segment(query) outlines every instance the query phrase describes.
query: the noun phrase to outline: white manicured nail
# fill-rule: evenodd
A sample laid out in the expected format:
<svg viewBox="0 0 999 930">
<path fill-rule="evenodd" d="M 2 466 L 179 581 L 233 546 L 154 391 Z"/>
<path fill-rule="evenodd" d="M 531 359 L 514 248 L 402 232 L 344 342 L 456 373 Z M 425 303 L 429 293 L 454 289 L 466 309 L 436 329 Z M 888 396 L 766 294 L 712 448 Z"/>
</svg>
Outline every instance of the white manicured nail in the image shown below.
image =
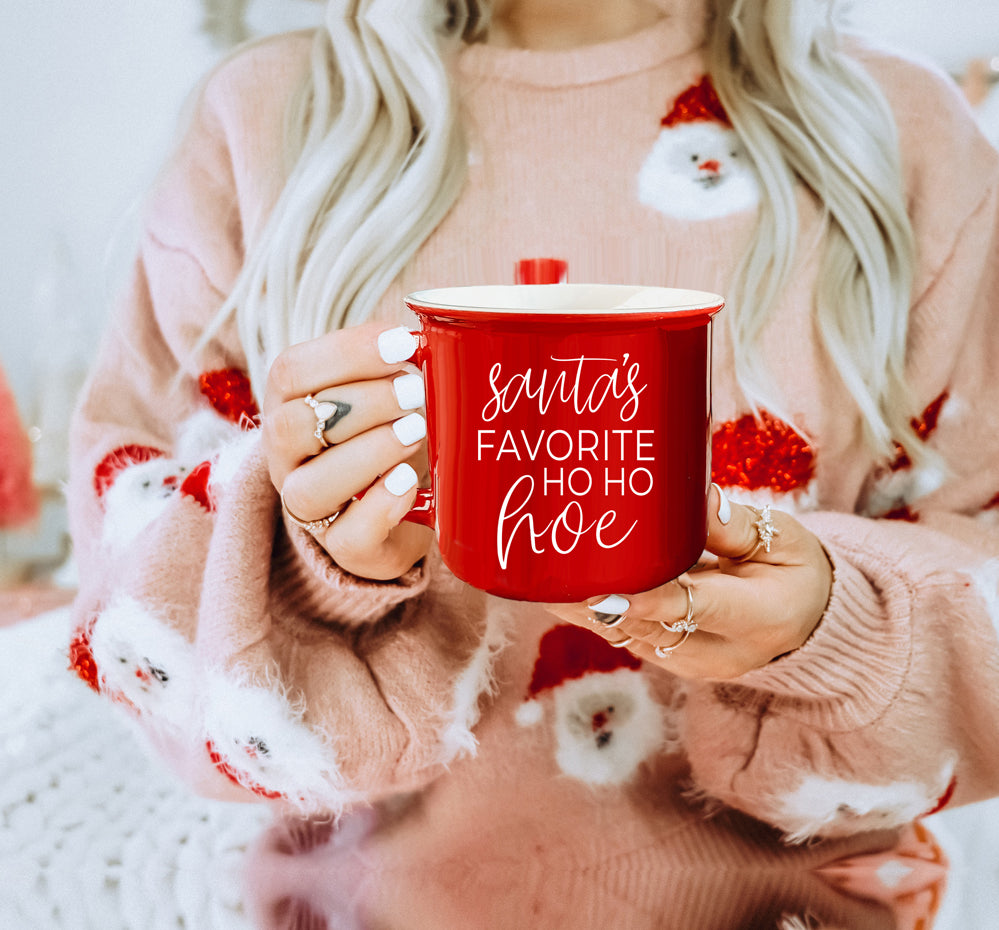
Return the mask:
<svg viewBox="0 0 999 930">
<path fill-rule="evenodd" d="M 722 525 L 726 525 L 730 522 L 732 513 L 730 503 L 727 497 L 719 485 L 716 483 L 713 484 L 719 495 L 718 517 L 719 521 Z"/>
<path fill-rule="evenodd" d="M 415 335 L 403 326 L 382 332 L 378 337 L 378 349 L 382 360 L 389 364 L 393 364 L 407 360 L 414 354 L 418 346 L 418 342 Z"/>
<path fill-rule="evenodd" d="M 423 379 L 420 374 L 412 373 L 401 376 L 393 380 L 393 386 L 400 408 L 404 410 L 412 410 L 422 407 L 425 401 L 425 391 Z"/>
<path fill-rule="evenodd" d="M 617 595 L 610 595 L 597 603 L 587 605 L 591 610 L 599 613 L 613 615 L 623 615 L 630 609 L 630 602 L 624 597 Z"/>
<path fill-rule="evenodd" d="M 418 476 L 415 470 L 407 463 L 401 463 L 386 475 L 384 484 L 387 490 L 395 496 L 402 496 L 418 484 Z"/>
<path fill-rule="evenodd" d="M 393 430 L 401 443 L 405 446 L 411 445 L 422 439 L 426 434 L 426 421 L 423 416 L 417 413 L 413 413 L 394 421 L 392 425 Z"/>
</svg>

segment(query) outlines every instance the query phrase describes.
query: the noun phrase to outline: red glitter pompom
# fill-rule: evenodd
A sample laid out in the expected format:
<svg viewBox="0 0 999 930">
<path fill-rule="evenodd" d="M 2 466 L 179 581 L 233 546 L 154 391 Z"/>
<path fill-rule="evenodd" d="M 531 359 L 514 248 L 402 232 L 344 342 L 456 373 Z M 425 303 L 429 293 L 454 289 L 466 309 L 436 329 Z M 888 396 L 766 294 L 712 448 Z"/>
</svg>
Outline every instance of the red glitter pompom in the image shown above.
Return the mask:
<svg viewBox="0 0 999 930">
<path fill-rule="evenodd" d="M 214 512 L 216 508 L 214 499 L 210 491 L 209 484 L 211 476 L 211 462 L 205 461 L 194 468 L 185 478 L 180 487 L 180 493 L 195 500 L 208 512 Z"/>
<path fill-rule="evenodd" d="M 100 680 L 99 673 L 90 645 L 93 630 L 97 617 L 92 617 L 77 629 L 70 644 L 68 654 L 69 664 L 68 668 L 71 670 L 95 692 L 100 692 Z"/>
<path fill-rule="evenodd" d="M 248 376 L 241 369 L 221 369 L 201 374 L 199 378 L 199 389 L 218 413 L 231 422 L 246 428 L 251 428 L 258 423 L 259 412 Z"/>
<path fill-rule="evenodd" d="M 153 447 L 131 444 L 116 448 L 105 456 L 96 467 L 94 473 L 94 487 L 98 497 L 102 497 L 115 481 L 121 471 L 133 465 L 144 463 L 165 456 L 162 451 Z"/>
<path fill-rule="evenodd" d="M 208 740 L 206 746 L 210 759 L 214 766 L 233 783 L 263 798 L 274 800 L 284 797 L 282 793 L 267 789 L 249 780 L 228 762 L 219 752 L 212 741 Z"/>
<path fill-rule="evenodd" d="M 926 442 L 937 428 L 941 410 L 949 396 L 949 392 L 944 392 L 927 406 L 919 418 L 913 418 L 910 422 L 919 439 Z M 898 471 L 911 466 L 911 460 L 903 447 L 896 443 L 896 456 L 890 467 L 892 471 Z"/>
<path fill-rule="evenodd" d="M 712 438 L 712 479 L 722 487 L 737 487 L 751 491 L 767 489 L 776 492 L 785 493 L 806 487 L 814 477 L 815 455 L 809 444 L 788 425 L 762 410 L 759 420 L 748 414 L 735 421 L 723 422 L 714 432 Z"/>
<path fill-rule="evenodd" d="M 909 505 L 906 504 L 895 508 L 882 515 L 882 519 L 898 520 L 913 523 L 918 522 L 919 518 L 917 513 L 911 509 Z"/>
<path fill-rule="evenodd" d="M 661 121 L 662 126 L 671 127 L 684 122 L 713 121 L 720 122 L 726 126 L 732 126 L 728 116 L 714 88 L 709 76 L 705 75 L 699 83 L 686 89 L 677 97 L 672 109 Z"/>
</svg>

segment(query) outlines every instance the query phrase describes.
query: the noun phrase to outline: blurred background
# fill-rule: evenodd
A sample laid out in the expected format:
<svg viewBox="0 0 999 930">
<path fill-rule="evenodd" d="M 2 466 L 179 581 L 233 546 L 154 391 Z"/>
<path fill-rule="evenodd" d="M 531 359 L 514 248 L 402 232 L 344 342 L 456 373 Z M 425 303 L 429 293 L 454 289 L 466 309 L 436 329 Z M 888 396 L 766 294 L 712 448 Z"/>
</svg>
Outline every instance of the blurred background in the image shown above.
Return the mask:
<svg viewBox="0 0 999 930">
<path fill-rule="evenodd" d="M 0 10 L 0 123 L 6 130 L 0 165 L 0 251 L 0 412 L 16 410 L 27 437 L 30 477 L 38 498 L 5 503 L 0 473 L 0 590 L 37 591 L 38 582 L 68 591 L 74 585 L 60 490 L 66 475 L 66 427 L 76 394 L 131 255 L 142 198 L 169 149 L 174 128 L 185 99 L 201 75 L 234 44 L 253 36 L 316 24 L 323 12 L 320 0 L 115 0 L 68 4 L 60 0 L 36 0 L 32 3 L 5 3 Z M 849 11 L 854 24 L 880 41 L 930 58 L 963 85 L 988 134 L 999 144 L 999 3 L 980 0 L 857 0 Z M 10 458 L 18 439 L 0 429 L 0 463 Z M 15 476 L 8 465 L 7 486 L 13 488 Z"/>
</svg>

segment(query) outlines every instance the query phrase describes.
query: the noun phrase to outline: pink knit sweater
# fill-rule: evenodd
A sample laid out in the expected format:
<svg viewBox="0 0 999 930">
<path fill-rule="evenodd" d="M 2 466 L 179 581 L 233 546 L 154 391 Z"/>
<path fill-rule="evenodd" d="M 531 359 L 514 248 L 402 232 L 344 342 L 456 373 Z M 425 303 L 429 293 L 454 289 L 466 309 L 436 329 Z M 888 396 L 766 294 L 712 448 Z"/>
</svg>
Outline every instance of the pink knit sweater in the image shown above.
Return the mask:
<svg viewBox="0 0 999 930">
<path fill-rule="evenodd" d="M 999 163 L 949 81 L 913 63 L 871 52 L 857 53 L 885 90 L 898 121 L 918 254 L 908 365 L 923 435 L 947 460 L 945 476 L 874 459 L 861 443 L 858 413 L 814 337 L 811 313 L 821 219 L 815 199 L 801 190 L 796 282 L 774 311 L 763 341 L 778 388 L 809 443 L 772 415 L 753 421 L 734 384 L 730 344 L 723 324 L 714 329 L 714 478 L 736 498 L 790 509 L 822 540 L 835 566 L 834 590 L 825 617 L 804 647 L 730 683 L 683 682 L 528 604 L 497 600 L 460 584 L 432 555 L 395 582 L 372 582 L 343 573 L 307 535 L 283 521 L 258 439 L 242 350 L 231 327 L 195 353 L 194 342 L 227 293 L 277 194 L 283 106 L 306 65 L 310 38 L 300 33 L 256 44 L 213 73 L 152 198 L 138 260 L 76 417 L 70 503 L 82 584 L 70 660 L 81 676 L 138 720 L 150 740 L 198 790 L 225 797 L 272 799 L 315 812 L 427 788 L 469 798 L 515 780 L 531 807 L 599 826 L 636 825 L 635 837 L 654 834 L 679 788 L 695 803 L 708 798 L 758 817 L 794 839 L 901 825 L 945 803 L 970 802 L 999 792 L 999 383 L 991 364 L 999 354 Z M 463 196 L 386 295 L 380 315 L 403 320 L 401 297 L 421 287 L 509 282 L 517 259 L 553 255 L 568 259 L 571 279 L 692 287 L 724 294 L 753 225 L 756 187 L 718 124 L 673 122 L 675 101 L 704 74 L 696 40 L 659 25 L 615 43 L 544 53 L 471 46 L 460 55 L 459 78 L 472 152 Z M 704 148 L 692 177 L 684 174 L 690 145 Z"/>
</svg>

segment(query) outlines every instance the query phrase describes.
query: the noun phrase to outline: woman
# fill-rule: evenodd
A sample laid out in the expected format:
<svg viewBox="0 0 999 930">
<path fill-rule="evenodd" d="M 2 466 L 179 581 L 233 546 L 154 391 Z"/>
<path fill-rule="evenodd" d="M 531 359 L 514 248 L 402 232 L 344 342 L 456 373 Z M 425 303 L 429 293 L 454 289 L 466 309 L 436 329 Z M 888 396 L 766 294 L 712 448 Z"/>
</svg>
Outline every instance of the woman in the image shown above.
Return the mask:
<svg viewBox="0 0 999 930">
<path fill-rule="evenodd" d="M 950 85 L 932 72 L 841 38 L 806 2 L 462 0 L 330 0 L 324 28 L 247 47 L 208 77 L 177 151 L 154 192 L 138 264 L 76 419 L 72 511 L 83 581 L 71 657 L 76 671 L 138 718 L 165 756 L 200 790 L 228 797 L 262 796 L 316 814 L 403 795 L 501 797 L 534 798 L 538 843 L 599 837 L 633 843 L 691 815 L 663 802 L 677 791 L 753 814 L 793 841 L 898 826 L 947 803 L 968 802 L 999 792 L 996 503 L 999 492 L 999 387 L 987 372 L 998 345 L 996 235 L 999 164 Z M 429 530 L 403 522 L 424 465 L 421 380 L 405 367 L 402 295 L 424 287 L 509 281 L 517 260 L 562 255 L 574 279 L 691 286 L 727 295 L 727 327 L 716 332 L 714 472 L 707 558 L 683 578 L 650 592 L 595 592 L 585 604 L 546 606 L 493 599 L 456 581 L 439 562 Z M 685 621 L 680 637 L 661 626 Z"/>
</svg>

